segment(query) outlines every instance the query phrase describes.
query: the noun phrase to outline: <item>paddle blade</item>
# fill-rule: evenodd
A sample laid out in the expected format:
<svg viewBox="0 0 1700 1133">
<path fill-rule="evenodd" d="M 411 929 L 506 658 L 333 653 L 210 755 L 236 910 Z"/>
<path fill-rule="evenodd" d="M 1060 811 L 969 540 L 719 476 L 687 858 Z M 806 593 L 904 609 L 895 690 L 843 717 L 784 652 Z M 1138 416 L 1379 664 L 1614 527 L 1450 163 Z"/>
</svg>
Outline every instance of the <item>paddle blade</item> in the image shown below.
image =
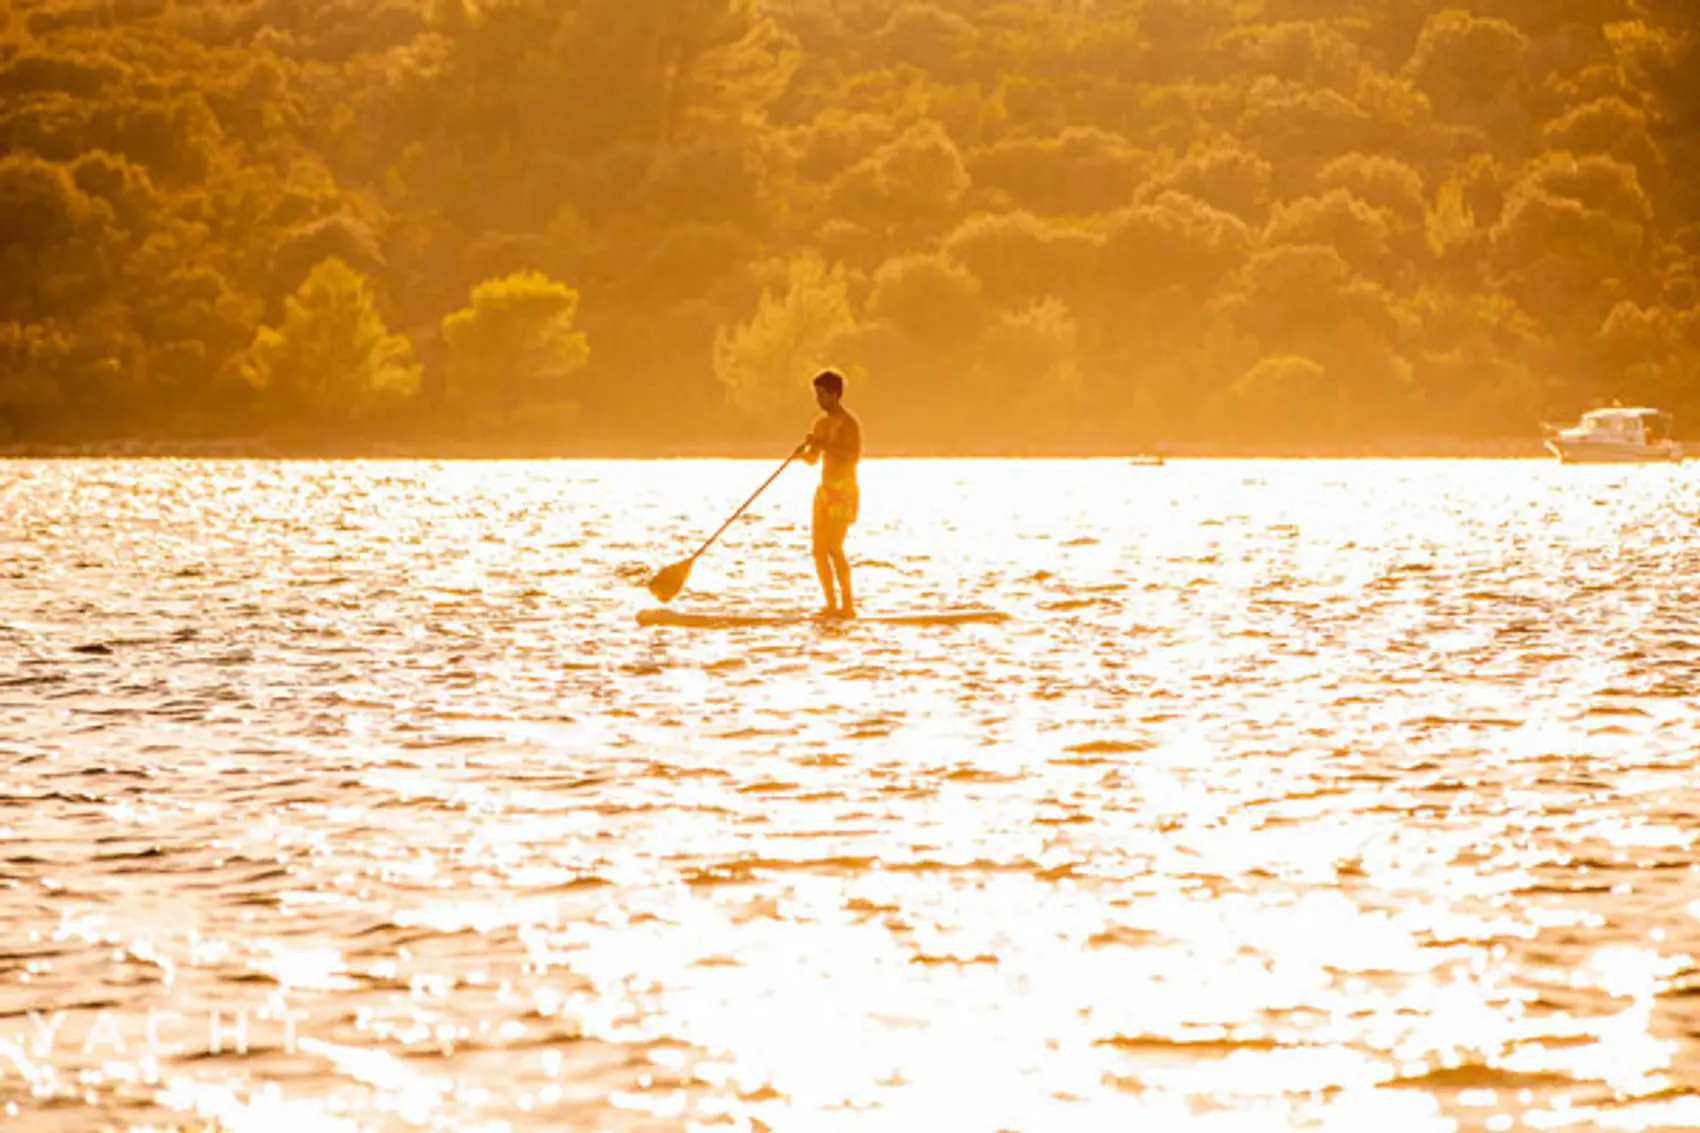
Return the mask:
<svg viewBox="0 0 1700 1133">
<path fill-rule="evenodd" d="M 672 601 L 683 589 L 687 581 L 694 559 L 686 559 L 664 568 L 655 574 L 648 584 L 649 591 L 660 601 L 664 603 Z"/>
</svg>

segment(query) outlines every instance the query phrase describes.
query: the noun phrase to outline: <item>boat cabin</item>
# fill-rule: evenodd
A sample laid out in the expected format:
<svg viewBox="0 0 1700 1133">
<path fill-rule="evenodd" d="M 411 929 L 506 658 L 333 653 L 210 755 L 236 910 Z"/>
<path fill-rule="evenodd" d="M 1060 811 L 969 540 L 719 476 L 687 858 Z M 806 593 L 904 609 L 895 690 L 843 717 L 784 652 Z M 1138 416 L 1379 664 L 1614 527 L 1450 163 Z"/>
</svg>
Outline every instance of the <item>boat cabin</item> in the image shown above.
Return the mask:
<svg viewBox="0 0 1700 1133">
<path fill-rule="evenodd" d="M 1586 412 L 1576 425 L 1560 430 L 1549 430 L 1546 447 L 1566 463 L 1668 462 L 1684 459 L 1683 448 L 1674 437 L 1674 415 L 1653 408 L 1612 406 Z"/>
<path fill-rule="evenodd" d="M 1650 408 L 1611 407 L 1589 411 L 1583 415 L 1576 432 L 1594 438 L 1634 444 L 1657 445 L 1674 439 L 1674 417 L 1670 413 Z"/>
</svg>

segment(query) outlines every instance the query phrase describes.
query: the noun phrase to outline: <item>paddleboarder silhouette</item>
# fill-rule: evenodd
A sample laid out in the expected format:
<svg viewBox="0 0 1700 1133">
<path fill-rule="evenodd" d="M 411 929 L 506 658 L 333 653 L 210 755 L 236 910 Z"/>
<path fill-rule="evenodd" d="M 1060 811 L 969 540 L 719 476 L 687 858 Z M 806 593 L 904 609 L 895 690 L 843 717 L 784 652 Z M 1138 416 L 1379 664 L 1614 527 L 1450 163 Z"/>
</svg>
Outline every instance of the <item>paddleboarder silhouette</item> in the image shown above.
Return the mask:
<svg viewBox="0 0 1700 1133">
<path fill-rule="evenodd" d="M 822 476 L 813 501 L 812 546 L 817 573 L 825 599 L 822 616 L 844 618 L 856 617 L 850 567 L 843 543 L 859 514 L 859 489 L 857 471 L 863 449 L 861 421 L 844 406 L 845 379 L 835 370 L 824 370 L 812 380 L 816 401 L 822 412 L 801 449 L 801 458 L 808 464 L 822 463 Z"/>
</svg>

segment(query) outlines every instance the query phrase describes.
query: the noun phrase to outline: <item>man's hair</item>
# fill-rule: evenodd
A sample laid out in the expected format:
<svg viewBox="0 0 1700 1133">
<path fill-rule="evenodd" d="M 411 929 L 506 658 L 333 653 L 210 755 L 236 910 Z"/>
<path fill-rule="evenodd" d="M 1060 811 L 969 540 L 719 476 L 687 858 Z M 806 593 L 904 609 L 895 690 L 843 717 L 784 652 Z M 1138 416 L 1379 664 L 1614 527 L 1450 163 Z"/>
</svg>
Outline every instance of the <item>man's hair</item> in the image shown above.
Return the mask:
<svg viewBox="0 0 1700 1133">
<path fill-rule="evenodd" d="M 843 397 L 845 381 L 841 374 L 833 370 L 824 370 L 813 379 L 813 386 L 824 390 L 836 397 Z"/>
</svg>

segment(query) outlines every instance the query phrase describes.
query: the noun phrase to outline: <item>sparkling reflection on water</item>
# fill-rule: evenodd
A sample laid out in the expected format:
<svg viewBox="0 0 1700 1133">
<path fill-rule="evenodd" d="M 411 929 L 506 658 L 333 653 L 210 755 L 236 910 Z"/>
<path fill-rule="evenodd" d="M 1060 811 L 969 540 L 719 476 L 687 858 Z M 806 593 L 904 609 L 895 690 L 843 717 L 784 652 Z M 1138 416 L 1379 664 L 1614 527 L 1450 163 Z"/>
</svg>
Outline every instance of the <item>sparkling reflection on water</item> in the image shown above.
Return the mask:
<svg viewBox="0 0 1700 1133">
<path fill-rule="evenodd" d="M 159 463 L 0 463 L 0 1124 L 35 1130 L 178 1128 L 404 1130 L 1231 1130 L 1668 1129 L 1700 1125 L 1700 789 L 1698 477 L 1691 467 L 1591 469 L 1522 462 L 870 462 L 852 551 L 868 611 L 990 604 L 1017 616 L 1005 627 L 804 626 L 713 632 L 638 629 L 647 572 L 683 554 L 768 472 L 762 463 Z M 684 608 L 812 608 L 805 473 L 786 478 L 695 570 Z"/>
</svg>

